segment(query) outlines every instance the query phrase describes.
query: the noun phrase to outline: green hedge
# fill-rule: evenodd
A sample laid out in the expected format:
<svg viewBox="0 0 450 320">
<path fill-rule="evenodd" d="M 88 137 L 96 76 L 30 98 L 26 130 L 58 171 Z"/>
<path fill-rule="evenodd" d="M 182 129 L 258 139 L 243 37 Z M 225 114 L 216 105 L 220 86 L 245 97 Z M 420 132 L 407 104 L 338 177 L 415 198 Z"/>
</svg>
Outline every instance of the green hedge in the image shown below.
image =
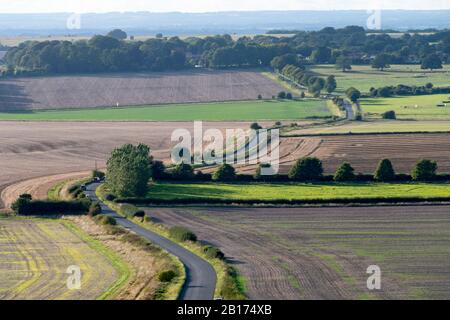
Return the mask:
<svg viewBox="0 0 450 320">
<path fill-rule="evenodd" d="M 39 200 L 31 201 L 23 201 L 22 202 L 20 198 L 15 204 L 14 211 L 19 215 L 41 215 L 64 214 L 70 214 L 74 215 L 83 214 L 87 214 L 91 204 L 90 200 L 62 201 L 43 201 Z"/>
</svg>

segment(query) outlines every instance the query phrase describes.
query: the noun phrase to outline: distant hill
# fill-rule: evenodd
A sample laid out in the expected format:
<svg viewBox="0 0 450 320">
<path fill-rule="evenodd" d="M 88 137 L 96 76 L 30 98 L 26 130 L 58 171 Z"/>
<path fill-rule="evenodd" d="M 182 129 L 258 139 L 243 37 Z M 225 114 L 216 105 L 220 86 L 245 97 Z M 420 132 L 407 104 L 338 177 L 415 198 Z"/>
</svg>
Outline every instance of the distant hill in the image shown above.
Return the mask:
<svg viewBox="0 0 450 320">
<path fill-rule="evenodd" d="M 6 36 L 23 35 L 64 35 L 68 34 L 87 35 L 98 33 L 104 33 L 114 28 L 121 28 L 133 35 L 148 35 L 161 32 L 166 35 L 193 35 L 226 33 L 249 34 L 264 33 L 273 29 L 296 30 L 316 30 L 327 26 L 338 27 L 353 25 L 365 26 L 369 14 L 364 11 L 259 11 L 255 12 L 229 12 L 207 13 L 152 13 L 146 12 L 124 13 L 82 14 L 80 30 L 70 30 L 65 26 L 70 13 L 34 14 L 0 14 L 0 35 Z M 386 10 L 382 13 L 382 29 L 401 30 L 435 28 L 439 29 L 450 28 L 450 10 L 430 11 L 418 11 Z"/>
</svg>

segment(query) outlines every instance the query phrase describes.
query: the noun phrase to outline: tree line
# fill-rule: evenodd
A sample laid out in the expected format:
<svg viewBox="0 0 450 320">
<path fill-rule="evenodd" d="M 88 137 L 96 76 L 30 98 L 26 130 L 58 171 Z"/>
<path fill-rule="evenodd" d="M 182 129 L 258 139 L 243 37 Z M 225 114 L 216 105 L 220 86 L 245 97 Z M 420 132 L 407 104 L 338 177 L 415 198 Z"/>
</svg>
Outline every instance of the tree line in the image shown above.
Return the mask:
<svg viewBox="0 0 450 320">
<path fill-rule="evenodd" d="M 442 62 L 448 62 L 450 51 L 450 31 L 446 30 L 428 34 L 404 34 L 400 37 L 393 38 L 387 34 L 370 34 L 360 27 L 351 26 L 340 29 L 326 28 L 319 31 L 299 32 L 290 37 L 277 37 L 268 35 L 251 37 L 245 36 L 235 40 L 229 35 L 222 35 L 203 37 L 191 37 L 184 39 L 173 37 L 168 38 L 161 36 L 143 41 L 129 40 L 123 30 L 114 30 L 105 36 L 97 35 L 88 40 L 70 41 L 28 41 L 9 49 L 4 59 L 7 66 L 7 74 L 111 72 L 120 71 L 156 71 L 175 70 L 197 66 L 215 68 L 271 66 L 279 70 L 288 64 L 296 66 L 322 63 L 335 64 L 344 71 L 349 70 L 352 64 L 364 64 L 371 63 L 375 67 L 381 69 L 388 67 L 390 63 L 404 64 L 409 63 L 422 64 L 423 69 L 436 69 L 442 67 Z"/>
</svg>

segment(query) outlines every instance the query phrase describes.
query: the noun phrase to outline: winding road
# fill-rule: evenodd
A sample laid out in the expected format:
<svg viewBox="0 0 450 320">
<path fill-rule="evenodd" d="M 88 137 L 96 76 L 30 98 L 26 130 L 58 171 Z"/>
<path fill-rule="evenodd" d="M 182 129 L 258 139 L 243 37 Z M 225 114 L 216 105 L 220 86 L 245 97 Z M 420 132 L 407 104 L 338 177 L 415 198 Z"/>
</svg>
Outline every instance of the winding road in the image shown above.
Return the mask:
<svg viewBox="0 0 450 320">
<path fill-rule="evenodd" d="M 95 193 L 96 189 L 101 183 L 94 183 L 87 186 L 86 195 L 92 199 L 101 203 L 102 213 L 115 218 L 118 224 L 127 229 L 143 237 L 149 241 L 157 245 L 179 258 L 185 267 L 186 273 L 186 280 L 179 298 L 181 300 L 212 300 L 214 297 L 214 293 L 217 279 L 215 271 L 209 263 L 186 249 L 168 239 L 135 224 L 129 220 L 121 216 L 99 200 Z"/>
</svg>

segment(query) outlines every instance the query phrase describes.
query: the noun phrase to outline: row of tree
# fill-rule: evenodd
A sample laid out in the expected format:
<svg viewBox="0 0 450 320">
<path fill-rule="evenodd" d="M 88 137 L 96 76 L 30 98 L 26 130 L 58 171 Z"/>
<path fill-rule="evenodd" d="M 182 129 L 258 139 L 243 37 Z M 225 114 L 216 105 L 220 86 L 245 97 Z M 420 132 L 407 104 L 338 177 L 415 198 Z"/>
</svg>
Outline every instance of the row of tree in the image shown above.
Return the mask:
<svg viewBox="0 0 450 320">
<path fill-rule="evenodd" d="M 290 180 L 303 182 L 316 181 L 320 181 L 323 176 L 323 166 L 320 159 L 313 157 L 309 157 L 298 160 L 289 171 L 288 176 Z M 418 162 L 414 167 L 411 173 L 412 181 L 434 181 L 437 175 L 437 163 L 431 160 L 423 159 Z M 382 159 L 379 163 L 373 175 L 373 180 L 381 182 L 392 182 L 398 179 L 390 159 Z M 344 162 L 339 166 L 334 175 L 334 180 L 338 182 L 348 182 L 356 180 L 356 176 L 353 168 L 350 163 Z"/>
<path fill-rule="evenodd" d="M 325 78 L 318 76 L 312 72 L 305 70 L 306 68 L 288 64 L 290 65 L 284 66 L 280 73 L 284 77 L 297 84 L 304 87 L 308 88 L 308 91 L 312 93 L 317 96 L 320 95 L 321 91 L 325 89 L 327 93 L 331 93 L 337 88 L 337 83 L 335 77 L 331 75 Z"/>
<path fill-rule="evenodd" d="M 370 88 L 369 93 L 371 97 L 387 97 L 394 96 L 417 95 L 440 94 L 446 94 L 450 93 L 450 87 L 434 87 L 432 83 L 428 83 L 424 86 L 409 86 L 401 84 L 394 86 L 386 86 L 378 88 Z"/>
</svg>

